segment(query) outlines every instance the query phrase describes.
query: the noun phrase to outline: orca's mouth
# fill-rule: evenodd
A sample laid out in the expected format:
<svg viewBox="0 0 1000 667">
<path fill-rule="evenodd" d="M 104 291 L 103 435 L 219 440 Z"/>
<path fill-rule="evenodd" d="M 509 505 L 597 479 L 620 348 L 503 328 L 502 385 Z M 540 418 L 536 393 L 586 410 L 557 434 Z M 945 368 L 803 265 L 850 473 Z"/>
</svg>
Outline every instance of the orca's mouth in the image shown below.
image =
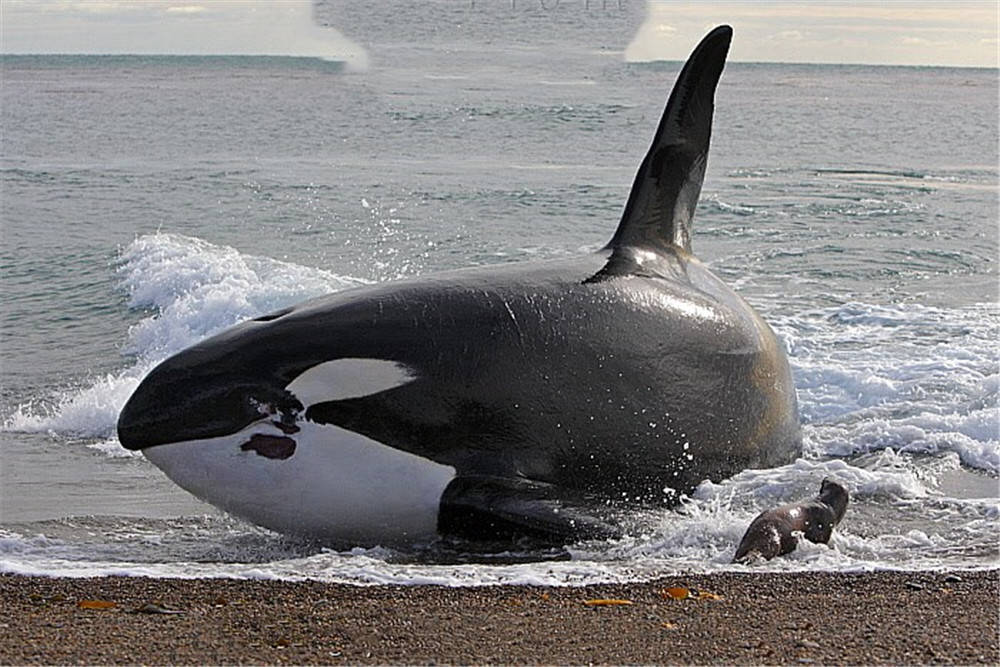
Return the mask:
<svg viewBox="0 0 1000 667">
<path fill-rule="evenodd" d="M 287 460 L 295 454 L 298 444 L 295 438 L 301 430 L 298 420 L 305 410 L 296 397 L 286 390 L 275 390 L 262 381 L 253 382 L 240 378 L 230 381 L 220 374 L 191 391 L 187 382 L 188 393 L 181 395 L 183 381 L 188 378 L 156 369 L 140 384 L 122 410 L 117 425 L 119 440 L 124 448 L 146 452 L 163 446 L 188 444 L 224 439 L 239 451 L 277 461 Z"/>
<path fill-rule="evenodd" d="M 135 391 L 120 413 L 117 425 L 119 442 L 126 449 L 141 450 L 160 445 L 209 439 L 237 434 L 254 425 L 273 427 L 275 437 L 287 439 L 299 431 L 296 421 L 304 407 L 292 396 L 282 390 L 276 400 L 260 400 L 253 396 L 279 393 L 256 387 L 237 386 L 202 389 L 197 396 L 176 398 L 172 386 L 159 384 L 152 378 L 147 378 Z M 273 449 L 262 445 L 260 449 Z"/>
</svg>

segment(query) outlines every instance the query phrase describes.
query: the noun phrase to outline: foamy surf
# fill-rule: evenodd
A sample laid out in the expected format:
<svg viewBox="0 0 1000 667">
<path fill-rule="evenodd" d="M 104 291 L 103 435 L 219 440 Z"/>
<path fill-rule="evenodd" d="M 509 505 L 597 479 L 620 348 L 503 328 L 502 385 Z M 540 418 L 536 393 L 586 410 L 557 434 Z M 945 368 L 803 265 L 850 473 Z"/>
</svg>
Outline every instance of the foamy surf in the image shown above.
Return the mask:
<svg viewBox="0 0 1000 667">
<path fill-rule="evenodd" d="M 365 283 L 364 281 L 323 270 L 241 253 L 231 247 L 211 244 L 203 240 L 182 235 L 161 233 L 139 237 L 121 251 L 117 268 L 119 283 L 129 309 L 143 316 L 126 334 L 121 348 L 130 362 L 121 371 L 92 379 L 87 385 L 44 396 L 19 405 L 3 422 L 5 432 L 50 433 L 55 437 L 90 438 L 103 440 L 96 446 L 113 456 L 121 456 L 120 447 L 109 446 L 120 410 L 141 380 L 163 359 L 238 322 L 318 296 Z"/>
<path fill-rule="evenodd" d="M 551 554 L 514 551 L 487 559 L 445 547 L 426 545 L 404 550 L 378 548 L 337 551 L 318 544 L 286 538 L 217 513 L 166 520 L 83 517 L 8 527 L 0 532 L 0 572 L 84 577 L 105 575 L 313 580 L 358 584 L 432 584 L 452 586 L 509 584 L 566 585 L 647 580 L 679 572 L 758 571 L 768 572 L 978 569 L 995 567 L 1000 509 L 995 498 L 960 501 L 922 487 L 918 476 L 903 470 L 860 470 L 843 461 L 812 462 L 804 460 L 774 471 L 749 471 L 720 484 L 705 483 L 676 510 L 643 517 L 644 530 L 618 541 L 583 543 L 568 548 L 564 559 L 551 560 Z M 759 510 L 816 493 L 816 480 L 833 475 L 851 489 L 853 504 L 829 546 L 804 543 L 788 556 L 752 566 L 730 564 L 734 549 L 747 525 Z"/>
<path fill-rule="evenodd" d="M 1000 472 L 1000 408 L 997 403 L 1000 368 L 995 346 L 1000 328 L 1000 308 L 995 303 L 948 309 L 909 304 L 893 306 L 850 303 L 845 305 L 772 320 L 790 352 L 805 430 L 807 451 L 816 456 L 849 456 L 891 448 L 909 454 L 937 455 L 949 452 L 957 453 L 963 464 L 995 475 Z"/>
</svg>

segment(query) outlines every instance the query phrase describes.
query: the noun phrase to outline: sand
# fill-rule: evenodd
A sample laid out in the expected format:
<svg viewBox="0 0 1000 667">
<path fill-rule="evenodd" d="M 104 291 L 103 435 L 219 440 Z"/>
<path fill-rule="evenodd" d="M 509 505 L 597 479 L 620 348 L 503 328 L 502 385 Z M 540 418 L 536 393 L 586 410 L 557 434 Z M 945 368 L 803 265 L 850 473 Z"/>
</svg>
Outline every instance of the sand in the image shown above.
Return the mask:
<svg viewBox="0 0 1000 667">
<path fill-rule="evenodd" d="M 376 663 L 553 664 L 621 663 L 853 664 L 1000 663 L 999 625 L 1000 570 L 973 572 L 891 572 L 856 574 L 727 574 L 674 576 L 650 583 L 550 588 L 515 586 L 452 588 L 432 586 L 355 586 L 325 583 L 230 580 L 182 580 L 122 577 L 78 579 L 0 575 L 0 664 L 339 664 Z M 683 599 L 664 598 L 664 588 L 681 586 L 718 595 Z M 595 599 L 623 599 L 632 603 L 600 606 L 586 603 Z M 115 604 L 105 609 L 86 608 L 86 600 Z M 179 614 L 147 613 L 175 609 Z"/>
</svg>

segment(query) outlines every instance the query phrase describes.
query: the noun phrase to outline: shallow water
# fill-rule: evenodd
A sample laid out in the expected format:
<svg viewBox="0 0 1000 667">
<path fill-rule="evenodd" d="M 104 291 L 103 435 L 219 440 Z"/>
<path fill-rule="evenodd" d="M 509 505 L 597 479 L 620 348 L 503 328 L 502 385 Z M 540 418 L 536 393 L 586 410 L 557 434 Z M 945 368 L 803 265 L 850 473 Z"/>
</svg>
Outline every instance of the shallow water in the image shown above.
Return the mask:
<svg viewBox="0 0 1000 667">
<path fill-rule="evenodd" d="M 401 16 L 368 46 L 373 64 L 367 72 L 349 72 L 335 63 L 283 58 L 2 57 L 2 315 L 3 385 L 0 389 L 0 570 L 73 575 L 132 573 L 183 576 L 309 577 L 352 582 L 570 583 L 641 578 L 666 571 L 740 569 L 727 563 L 749 520 L 764 508 L 813 495 L 826 475 L 843 482 L 853 501 L 829 548 L 809 544 L 763 568 L 846 570 L 995 567 L 1000 543 L 997 257 L 997 75 L 996 70 L 729 64 L 720 86 L 709 171 L 695 223 L 694 250 L 769 320 L 790 353 L 804 423 L 805 453 L 795 464 L 704 484 L 679 510 L 644 517 L 635 535 L 619 542 L 576 544 L 563 553 L 511 553 L 471 564 L 461 545 L 340 551 L 284 538 L 228 518 L 186 494 L 114 440 L 116 414 L 141 377 L 163 357 L 242 319 L 333 290 L 460 266 L 562 257 L 595 249 L 609 239 L 680 63 L 627 64 L 609 43 L 630 37 L 615 20 L 575 31 L 530 22 L 532 42 L 474 29 L 427 41 L 413 16 Z"/>
</svg>

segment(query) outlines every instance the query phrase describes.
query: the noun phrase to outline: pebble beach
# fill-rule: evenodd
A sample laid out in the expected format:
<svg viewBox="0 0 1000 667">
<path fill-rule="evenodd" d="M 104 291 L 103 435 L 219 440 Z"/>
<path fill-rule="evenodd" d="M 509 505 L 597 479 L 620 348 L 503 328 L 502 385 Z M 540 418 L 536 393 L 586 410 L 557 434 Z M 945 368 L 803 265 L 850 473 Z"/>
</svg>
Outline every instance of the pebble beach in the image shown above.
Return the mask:
<svg viewBox="0 0 1000 667">
<path fill-rule="evenodd" d="M 571 587 L 490 586 L 464 588 L 431 586 L 359 586 L 314 582 L 219 579 L 161 579 L 132 577 L 58 578 L 0 574 L 0 596 L 5 612 L 0 620 L 0 664 L 532 664 L 997 664 L 1000 660 L 1000 569 L 956 572 L 796 573 L 728 573 L 673 576 L 652 582 Z"/>
</svg>

